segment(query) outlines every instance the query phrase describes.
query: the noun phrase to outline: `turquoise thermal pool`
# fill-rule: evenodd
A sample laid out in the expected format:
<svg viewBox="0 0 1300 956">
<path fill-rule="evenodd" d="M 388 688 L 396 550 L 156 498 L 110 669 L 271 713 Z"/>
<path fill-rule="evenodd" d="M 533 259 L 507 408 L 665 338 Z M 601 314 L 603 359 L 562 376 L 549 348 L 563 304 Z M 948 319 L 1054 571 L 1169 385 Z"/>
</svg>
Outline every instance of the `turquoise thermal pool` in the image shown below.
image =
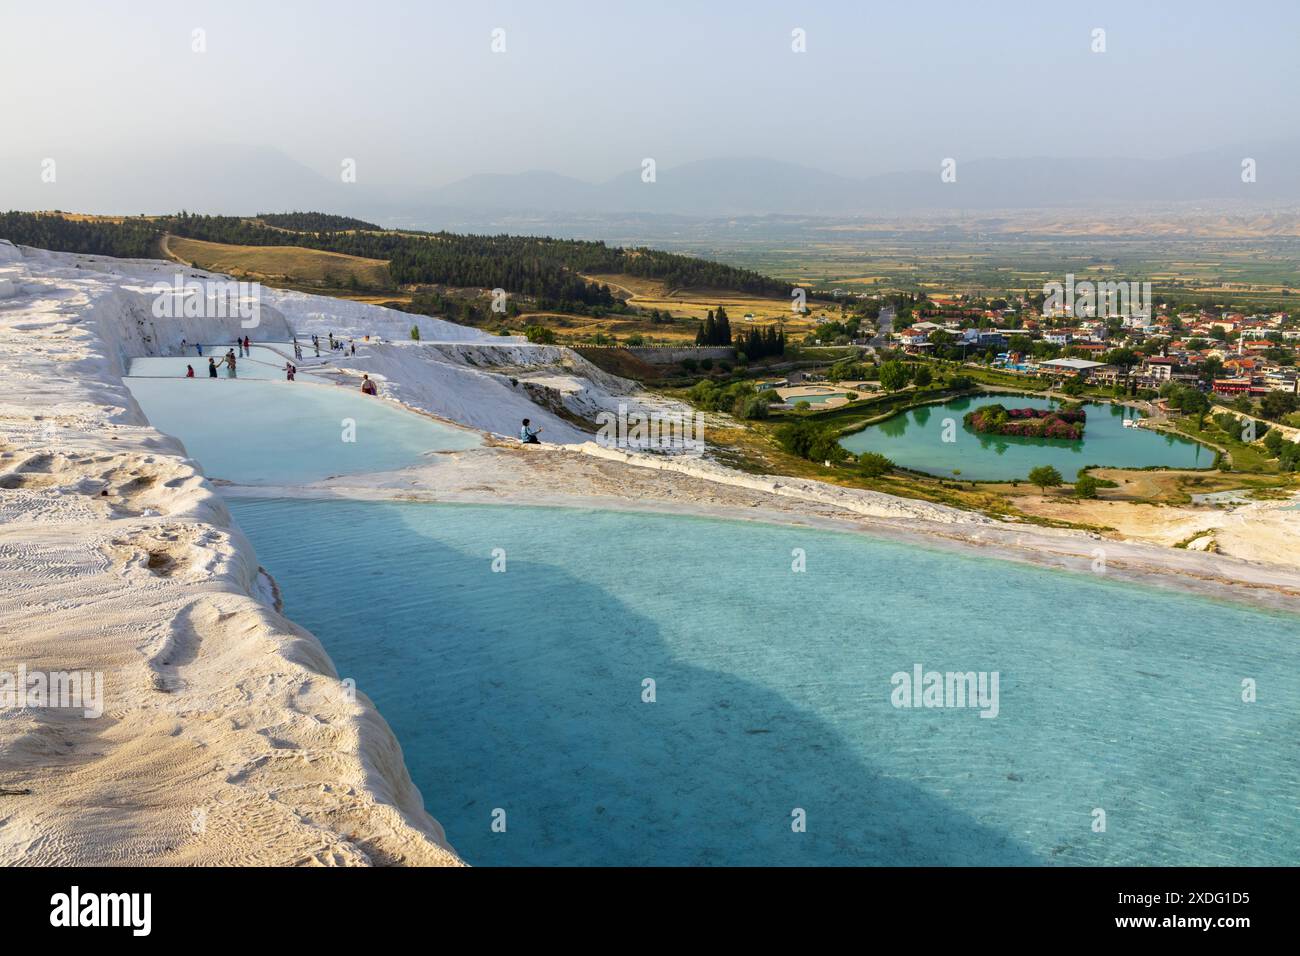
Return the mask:
<svg viewBox="0 0 1300 956">
<path fill-rule="evenodd" d="M 306 483 L 338 475 L 390 470 L 416 464 L 429 452 L 462 450 L 482 444 L 476 433 L 442 424 L 346 386 L 202 377 L 191 379 L 130 378 L 124 380 L 149 420 L 157 429 L 181 439 L 190 455 L 200 462 L 207 476 L 237 483 L 270 485 Z"/>
<path fill-rule="evenodd" d="M 1134 586 L 1119 577 L 1070 574 L 846 534 L 714 520 L 554 509 L 235 498 L 230 509 L 281 586 L 287 614 L 320 637 L 343 677 L 352 677 L 394 728 L 415 781 L 454 846 L 473 864 L 1288 865 L 1300 857 L 1299 647 L 1295 618 Z M 997 717 L 971 707 L 894 707 L 892 678 L 920 666 L 926 670 L 999 674 Z M 806 551 L 806 572 L 791 571 L 795 548 Z M 1256 681 L 1258 700 L 1243 702 L 1243 680 Z M 491 830 L 495 811 L 505 812 L 506 833 Z M 806 833 L 791 829 L 797 812 L 806 813 Z"/>
</svg>

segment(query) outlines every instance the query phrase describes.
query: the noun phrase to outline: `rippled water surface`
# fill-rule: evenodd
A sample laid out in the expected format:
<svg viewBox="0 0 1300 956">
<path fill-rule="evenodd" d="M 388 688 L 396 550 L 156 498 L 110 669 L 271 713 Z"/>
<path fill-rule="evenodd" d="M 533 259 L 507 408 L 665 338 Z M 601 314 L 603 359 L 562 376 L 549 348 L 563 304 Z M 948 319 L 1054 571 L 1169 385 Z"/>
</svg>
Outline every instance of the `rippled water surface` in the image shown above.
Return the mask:
<svg viewBox="0 0 1300 956">
<path fill-rule="evenodd" d="M 373 699 L 396 733 L 427 807 L 473 864 L 1294 864 L 1300 857 L 1300 635 L 1296 619 L 1133 586 L 1116 576 L 1073 575 L 837 533 L 687 518 L 528 508 L 233 499 L 230 508 L 283 590 L 287 614 L 319 636 L 341 672 Z M 998 716 L 982 719 L 979 707 L 901 708 L 891 704 L 892 676 L 923 670 L 998 673 Z M 1244 680 L 1257 682 L 1257 702 L 1242 702 Z M 793 549 L 806 553 L 806 572 L 792 572 Z M 489 828 L 497 809 L 505 811 L 506 833 Z M 1106 832 L 1093 832 L 1096 810 L 1105 811 Z M 791 829 L 798 810 L 806 813 L 806 833 Z"/>
</svg>

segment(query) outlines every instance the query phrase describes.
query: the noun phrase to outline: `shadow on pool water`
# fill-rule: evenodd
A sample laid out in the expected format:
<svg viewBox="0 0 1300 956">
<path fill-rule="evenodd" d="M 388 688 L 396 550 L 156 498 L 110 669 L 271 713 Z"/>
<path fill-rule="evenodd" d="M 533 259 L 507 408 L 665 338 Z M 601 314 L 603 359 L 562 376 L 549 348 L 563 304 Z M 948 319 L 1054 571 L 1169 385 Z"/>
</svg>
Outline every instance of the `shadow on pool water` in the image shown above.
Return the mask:
<svg viewBox="0 0 1300 956">
<path fill-rule="evenodd" d="M 474 864 L 976 864 L 1236 862 L 1248 845 L 1260 860 L 1286 855 L 1298 836 L 1284 809 L 1297 761 L 1281 749 L 1289 708 L 1297 699 L 1291 621 L 1073 575 L 968 559 L 846 535 L 692 519 L 544 509 L 234 499 L 230 508 L 279 582 L 289 615 L 319 635 L 343 676 L 353 677 L 394 728 L 427 805 L 464 857 Z M 972 710 L 897 710 L 889 705 L 889 675 L 916 662 L 1001 671 L 1001 714 L 987 721 Z M 1271 686 L 1270 702 L 1243 709 L 1233 690 L 1244 672 Z M 791 544 L 807 548 L 813 573 L 790 574 Z M 1019 598 L 990 616 L 983 604 L 1000 587 Z M 1093 834 L 1091 811 L 1101 805 L 1111 816 L 1108 834 Z M 1204 628 L 1175 636 L 1167 622 L 1193 615 Z M 1253 642 L 1224 647 L 1215 635 L 1247 630 Z M 792 809 L 807 811 L 807 833 L 791 832 Z M 916 603 L 921 580 L 946 600 Z M 506 833 L 489 829 L 495 808 L 506 810 Z M 640 700 L 645 678 L 656 681 L 656 703 Z M 506 573 L 490 571 L 497 547 L 506 555 Z"/>
<path fill-rule="evenodd" d="M 319 628 L 341 674 L 353 677 L 394 727 L 424 798 L 459 852 L 473 864 L 703 864 L 1022 865 L 1036 862 L 1030 849 L 914 785 L 881 772 L 861 760 L 832 727 L 776 692 L 724 672 L 692 666 L 671 653 L 654 621 L 633 611 L 612 594 L 549 564 L 514 560 L 503 575 L 484 574 L 485 587 L 413 592 L 390 572 L 373 566 L 332 600 L 329 586 L 306 594 L 295 576 L 282 582 L 291 615 Z M 378 515 L 368 518 L 368 534 L 385 543 L 383 563 L 417 562 L 437 581 L 439 568 L 464 568 L 465 553 L 425 537 L 416 538 L 402 521 Z M 489 826 L 494 808 L 506 810 L 506 833 L 492 833 Z M 793 808 L 807 811 L 807 833 L 792 831 Z M 657 703 L 641 702 L 645 677 L 655 679 Z M 309 605 L 328 609 L 329 624 L 315 624 Z M 883 715 L 876 732 L 889 736 L 888 717 Z M 386 608 L 382 624 L 372 620 L 377 605 Z"/>
</svg>

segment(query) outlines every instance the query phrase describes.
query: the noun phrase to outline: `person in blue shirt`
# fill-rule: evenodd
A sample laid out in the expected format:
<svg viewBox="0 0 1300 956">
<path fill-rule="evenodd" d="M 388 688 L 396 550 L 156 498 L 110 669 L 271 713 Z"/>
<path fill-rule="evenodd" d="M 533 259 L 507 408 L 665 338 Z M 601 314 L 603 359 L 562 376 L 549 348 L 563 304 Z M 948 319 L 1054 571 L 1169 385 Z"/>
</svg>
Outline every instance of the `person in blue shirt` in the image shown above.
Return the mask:
<svg viewBox="0 0 1300 956">
<path fill-rule="evenodd" d="M 541 428 L 534 429 L 530 427 L 530 420 L 526 418 L 522 420 L 522 426 L 520 430 L 520 439 L 521 443 L 532 444 L 541 444 L 537 436 L 542 430 Z"/>
</svg>

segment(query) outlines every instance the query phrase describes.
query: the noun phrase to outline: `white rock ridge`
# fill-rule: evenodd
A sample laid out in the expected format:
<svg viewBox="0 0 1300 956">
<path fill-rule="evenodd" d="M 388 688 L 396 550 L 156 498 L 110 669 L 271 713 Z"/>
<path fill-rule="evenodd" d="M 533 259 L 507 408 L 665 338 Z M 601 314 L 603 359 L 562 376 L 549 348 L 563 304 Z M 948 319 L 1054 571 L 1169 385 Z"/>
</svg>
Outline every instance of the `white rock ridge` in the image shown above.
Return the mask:
<svg viewBox="0 0 1300 956">
<path fill-rule="evenodd" d="M 176 442 L 150 427 L 119 378 L 127 357 L 164 352 L 182 339 L 234 340 L 230 320 L 157 320 L 139 281 L 168 271 L 164 263 L 127 263 L 22 251 L 0 242 L 0 279 L 7 293 L 0 306 L 0 478 L 0 693 L 14 674 L 83 674 L 101 681 L 100 715 L 26 695 L 0 703 L 0 864 L 57 865 L 200 864 L 347 865 L 460 863 L 406 771 L 397 741 L 367 697 L 341 680 L 317 639 L 270 607 L 254 553 L 208 482 Z M 264 316 L 273 332 L 289 331 L 282 314 Z"/>
</svg>

